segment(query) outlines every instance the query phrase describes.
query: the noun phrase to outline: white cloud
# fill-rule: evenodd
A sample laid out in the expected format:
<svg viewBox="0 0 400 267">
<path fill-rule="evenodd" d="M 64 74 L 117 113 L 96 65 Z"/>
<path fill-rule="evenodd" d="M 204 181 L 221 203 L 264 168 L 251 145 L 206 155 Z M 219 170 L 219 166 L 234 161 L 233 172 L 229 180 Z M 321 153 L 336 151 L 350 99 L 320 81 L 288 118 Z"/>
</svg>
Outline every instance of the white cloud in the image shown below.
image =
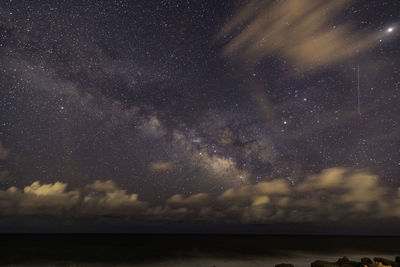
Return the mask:
<svg viewBox="0 0 400 267">
<path fill-rule="evenodd" d="M 270 198 L 267 196 L 256 196 L 258 197 L 254 197 L 252 202 L 252 206 L 257 206 L 266 204 L 270 202 Z"/>
<path fill-rule="evenodd" d="M 89 189 L 98 192 L 105 192 L 105 193 L 109 192 L 113 192 L 117 190 L 117 187 L 114 182 L 110 180 L 105 181 L 101 181 L 97 180 L 93 182 L 93 183 L 86 186 Z"/>
<path fill-rule="evenodd" d="M 196 206 L 208 204 L 209 198 L 208 194 L 203 193 L 199 193 L 190 196 L 186 198 L 179 194 L 177 194 L 173 196 L 167 200 L 168 203 L 186 206 Z"/>
<path fill-rule="evenodd" d="M 1 211 L 7 214 L 30 214 L 34 215 L 38 214 L 55 215 L 61 215 L 71 210 L 79 201 L 79 191 L 65 191 L 67 185 L 63 183 L 57 182 L 53 184 L 44 184 L 42 185 L 38 182 L 34 182 L 32 185 L 25 187 L 23 193 L 15 187 L 11 187 L 5 191 L 0 191 L 0 198 L 2 199 Z"/>
<path fill-rule="evenodd" d="M 281 179 L 276 179 L 276 180 L 265 182 L 259 183 L 255 185 L 251 185 L 243 186 L 237 189 L 232 188 L 227 190 L 219 196 L 219 200 L 223 202 L 228 201 L 244 201 L 256 198 L 260 196 L 278 195 L 287 194 L 290 192 L 290 188 L 288 184 L 285 180 Z"/>
<path fill-rule="evenodd" d="M 162 161 L 158 161 L 156 162 L 152 162 L 149 167 L 151 171 L 165 171 L 172 170 L 174 168 L 174 164 L 171 162 Z"/>
<path fill-rule="evenodd" d="M 333 26 L 329 24 L 337 15 L 344 12 L 351 2 L 342 0 L 333 1 L 315 0 L 293 0 L 271 1 L 261 1 L 253 0 L 241 8 L 221 30 L 218 35 L 217 39 L 225 39 L 230 36 L 229 41 L 222 50 L 225 56 L 232 56 L 250 62 L 256 62 L 270 55 L 278 55 L 292 61 L 297 67 L 298 71 L 308 71 L 329 64 L 337 63 L 350 57 L 356 52 L 362 52 L 378 44 L 379 38 L 377 34 L 357 33 L 353 31 L 350 21 Z"/>
<path fill-rule="evenodd" d="M 154 138 L 159 138 L 165 135 L 166 134 L 166 130 L 161 123 L 159 119 L 154 115 L 149 116 L 149 117 L 142 120 L 142 123 L 139 128 L 144 132 L 146 136 L 150 136 Z"/>
<path fill-rule="evenodd" d="M 109 180 L 104 182 L 100 181 L 96 181 L 92 184 L 87 186 L 88 189 L 92 189 L 83 198 L 81 210 L 82 215 L 87 216 L 130 216 L 135 214 L 135 212 L 140 212 L 146 207 L 146 203 L 138 200 L 138 194 L 129 194 L 124 190 L 117 187 L 113 181 Z"/>
<path fill-rule="evenodd" d="M 62 216 L 85 217 L 110 216 L 134 218 L 141 220 L 169 221 L 192 220 L 224 222 L 258 223 L 277 222 L 308 222 L 371 219 L 396 218 L 400 217 L 400 188 L 393 189 L 380 185 L 378 176 L 365 171 L 346 168 L 332 168 L 307 177 L 296 186 L 292 186 L 284 179 L 277 179 L 252 185 L 238 186 L 227 190 L 219 195 L 201 193 L 185 196 L 178 194 L 172 196 L 163 203 L 153 206 L 149 203 L 139 200 L 139 196 L 120 188 L 112 181 L 95 181 L 81 189 L 69 190 L 66 183 L 58 182 L 46 184 L 41 184 L 37 181 L 21 190 L 15 187 L 11 187 L 6 190 L 0 190 L 0 212 L 4 215 L 18 214 L 23 215 L 35 215 L 42 214 Z"/>
<path fill-rule="evenodd" d="M 138 200 L 137 194 L 127 194 L 126 191 L 119 188 L 111 181 L 97 181 L 85 187 L 85 190 L 73 190 L 67 191 L 67 183 L 58 182 L 42 185 L 37 181 L 26 187 L 21 191 L 15 187 L 11 187 L 4 191 L 0 190 L 0 212 L 6 214 L 39 215 L 89 216 L 111 216 L 115 215 L 122 216 L 130 216 L 145 207 L 146 203 Z"/>
<path fill-rule="evenodd" d="M 39 196 L 58 195 L 63 194 L 67 186 L 67 184 L 59 182 L 55 182 L 54 184 L 46 184 L 40 185 L 39 181 L 37 181 L 31 184 L 33 185 L 31 185 L 24 188 L 24 193 L 29 194 L 31 194 Z"/>
<path fill-rule="evenodd" d="M 346 205 L 346 209 L 352 210 L 363 211 L 367 212 L 373 203 L 379 204 L 383 200 L 388 189 L 378 184 L 378 176 L 362 171 L 356 171 L 344 168 L 330 168 L 332 169 L 327 169 L 317 175 L 313 175 L 305 179 L 298 187 L 298 191 L 304 193 L 310 193 L 324 197 L 325 205 L 329 204 L 337 206 L 340 205 Z M 309 203 L 314 206 L 320 205 L 317 198 L 310 198 Z"/>
<path fill-rule="evenodd" d="M 316 175 L 312 175 L 308 177 L 299 185 L 298 190 L 301 191 L 306 191 L 320 189 L 326 189 L 338 187 L 342 186 L 343 180 L 343 175 L 347 170 L 344 168 L 330 168 L 332 169 L 327 169 L 322 171 L 321 173 Z"/>
</svg>

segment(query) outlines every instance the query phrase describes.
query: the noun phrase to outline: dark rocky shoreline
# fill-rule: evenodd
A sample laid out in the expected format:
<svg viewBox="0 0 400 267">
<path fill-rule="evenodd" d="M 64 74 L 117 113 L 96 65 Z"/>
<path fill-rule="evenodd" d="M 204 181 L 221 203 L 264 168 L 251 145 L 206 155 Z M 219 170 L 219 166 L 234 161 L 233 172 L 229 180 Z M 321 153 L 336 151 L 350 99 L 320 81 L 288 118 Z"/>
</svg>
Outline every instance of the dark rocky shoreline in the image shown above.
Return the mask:
<svg viewBox="0 0 400 267">
<path fill-rule="evenodd" d="M 400 267 L 400 256 L 396 256 L 394 261 L 385 258 L 377 257 L 373 258 L 373 260 L 367 257 L 360 258 L 360 261 L 355 261 L 351 260 L 345 256 L 346 257 L 340 258 L 335 262 L 332 262 L 317 260 L 311 263 L 311 267 Z M 294 264 L 285 263 L 275 265 L 275 267 L 294 267 Z"/>
</svg>

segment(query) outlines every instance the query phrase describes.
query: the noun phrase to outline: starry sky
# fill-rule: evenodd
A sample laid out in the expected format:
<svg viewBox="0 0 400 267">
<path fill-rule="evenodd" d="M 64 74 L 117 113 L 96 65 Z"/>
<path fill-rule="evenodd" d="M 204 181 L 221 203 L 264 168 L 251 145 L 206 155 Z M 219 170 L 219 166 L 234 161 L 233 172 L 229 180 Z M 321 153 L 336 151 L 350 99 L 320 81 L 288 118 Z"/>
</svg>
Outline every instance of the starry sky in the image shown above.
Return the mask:
<svg viewBox="0 0 400 267">
<path fill-rule="evenodd" d="M 400 95 L 400 2 L 391 0 L 344 1 L 302 0 L 260 1 L 191 0 L 33 1 L 8 0 L 0 2 L 0 220 L 35 218 L 95 221 L 105 217 L 114 221 L 132 221 L 144 223 L 199 222 L 226 224 L 298 224 L 307 223 L 330 224 L 345 219 L 354 222 L 365 220 L 400 222 Z"/>
</svg>

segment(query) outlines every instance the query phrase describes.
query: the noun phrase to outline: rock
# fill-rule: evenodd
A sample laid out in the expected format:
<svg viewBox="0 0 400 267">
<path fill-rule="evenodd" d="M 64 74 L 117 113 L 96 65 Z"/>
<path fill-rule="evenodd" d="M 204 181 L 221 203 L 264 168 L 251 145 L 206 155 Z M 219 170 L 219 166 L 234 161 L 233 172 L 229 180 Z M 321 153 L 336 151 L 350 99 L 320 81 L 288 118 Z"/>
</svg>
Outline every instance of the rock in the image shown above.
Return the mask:
<svg viewBox="0 0 400 267">
<path fill-rule="evenodd" d="M 361 267 L 364 265 L 360 262 L 352 261 L 350 261 L 346 264 L 352 265 L 354 267 Z"/>
<path fill-rule="evenodd" d="M 281 263 L 283 264 L 278 264 L 274 266 L 276 267 L 294 267 L 294 265 L 293 264 Z"/>
<path fill-rule="evenodd" d="M 319 260 L 315 261 L 311 263 L 311 267 L 339 267 L 339 265 L 338 264 L 325 261 L 324 261 Z"/>
<path fill-rule="evenodd" d="M 341 257 L 343 258 L 339 258 L 336 262 L 330 262 L 318 260 L 313 262 L 311 265 L 311 267 L 365 267 L 363 266 L 368 264 L 363 264 L 360 262 L 352 261 L 350 260 L 346 257 Z M 374 267 L 376 266 L 372 266 L 370 267 Z M 371 263 L 373 262 L 371 261 L 370 261 Z"/>
<path fill-rule="evenodd" d="M 349 260 L 345 255 L 343 258 L 339 258 L 336 262 L 336 264 L 341 265 L 342 265 L 349 262 Z"/>
<path fill-rule="evenodd" d="M 363 257 L 362 259 L 361 257 L 361 263 L 364 265 L 372 264 L 373 263 L 371 259 L 367 257 Z"/>
<path fill-rule="evenodd" d="M 394 267 L 400 267 L 400 266 L 397 262 L 383 258 L 377 257 L 375 257 L 374 260 L 376 262 L 380 262 L 384 265 L 388 265 Z"/>
<path fill-rule="evenodd" d="M 337 262 L 336 263 L 336 264 L 341 266 L 344 267 L 361 267 L 363 264 L 360 262 L 352 261 L 347 258 L 348 257 L 342 257 L 344 258 L 339 258 Z"/>
</svg>

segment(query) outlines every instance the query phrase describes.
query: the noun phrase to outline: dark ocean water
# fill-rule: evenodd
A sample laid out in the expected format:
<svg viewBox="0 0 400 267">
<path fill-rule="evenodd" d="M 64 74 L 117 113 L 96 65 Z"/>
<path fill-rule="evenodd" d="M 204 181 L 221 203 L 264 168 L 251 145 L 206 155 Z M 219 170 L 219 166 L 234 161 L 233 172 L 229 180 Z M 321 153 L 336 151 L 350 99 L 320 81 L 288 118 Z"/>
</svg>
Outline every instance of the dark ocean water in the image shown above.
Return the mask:
<svg viewBox="0 0 400 267">
<path fill-rule="evenodd" d="M 297 266 L 310 266 L 311 262 L 318 259 L 322 260 L 335 261 L 340 257 L 346 256 L 353 260 L 359 261 L 361 257 L 384 257 L 394 260 L 395 256 L 400 255 L 400 237 L 370 237 L 360 236 L 356 237 L 342 236 L 269 236 L 247 235 L 140 235 L 124 234 L 64 234 L 60 235 L 48 234 L 2 234 L 0 238 L 0 264 L 8 266 L 120 266 L 271 266 L 280 263 L 291 263 Z"/>
</svg>

